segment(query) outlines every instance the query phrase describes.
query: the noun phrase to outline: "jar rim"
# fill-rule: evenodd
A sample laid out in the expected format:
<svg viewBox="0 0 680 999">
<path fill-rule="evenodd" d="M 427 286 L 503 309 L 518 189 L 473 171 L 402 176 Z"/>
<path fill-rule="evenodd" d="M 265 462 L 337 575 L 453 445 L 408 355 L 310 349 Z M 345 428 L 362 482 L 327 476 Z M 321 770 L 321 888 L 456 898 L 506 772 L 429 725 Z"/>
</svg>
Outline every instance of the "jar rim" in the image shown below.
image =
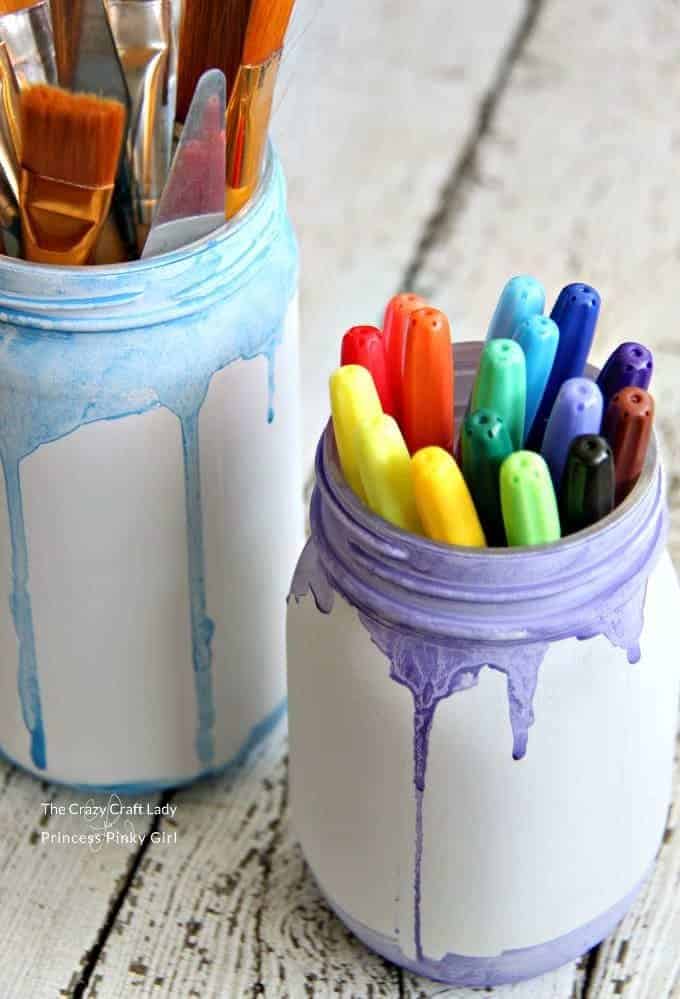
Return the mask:
<svg viewBox="0 0 680 999">
<path fill-rule="evenodd" d="M 86 269 L 88 276 L 105 278 L 119 276 L 123 274 L 138 275 L 156 265 L 178 262 L 201 251 L 206 245 L 223 244 L 229 239 L 237 238 L 259 208 L 266 192 L 274 180 L 275 154 L 272 142 L 268 138 L 262 173 L 257 186 L 250 199 L 236 214 L 210 233 L 174 249 L 146 259 L 139 259 L 109 264 L 89 264 Z M 84 268 L 80 266 L 36 263 L 20 258 L 0 256 L 0 283 L 3 273 L 14 273 L 25 275 L 33 272 L 37 275 L 58 273 L 65 280 L 82 276 Z"/>
<path fill-rule="evenodd" d="M 331 583 L 362 611 L 382 620 L 391 620 L 423 633 L 472 637 L 488 633 L 492 623 L 504 641 L 539 639 L 577 633 L 586 634 L 591 621 L 594 634 L 603 605 L 623 606 L 630 592 L 637 593 L 665 542 L 668 520 L 659 450 L 653 439 L 642 478 L 625 502 L 596 526 L 550 544 L 502 549 L 470 548 L 442 544 L 405 532 L 372 513 L 351 491 L 340 471 L 332 428 L 329 423 L 320 439 L 316 460 L 316 482 L 310 514 L 312 533 L 319 561 Z M 455 344 L 458 398 L 467 400 L 482 343 Z M 464 405 L 459 401 L 456 412 L 464 415 Z"/>
</svg>

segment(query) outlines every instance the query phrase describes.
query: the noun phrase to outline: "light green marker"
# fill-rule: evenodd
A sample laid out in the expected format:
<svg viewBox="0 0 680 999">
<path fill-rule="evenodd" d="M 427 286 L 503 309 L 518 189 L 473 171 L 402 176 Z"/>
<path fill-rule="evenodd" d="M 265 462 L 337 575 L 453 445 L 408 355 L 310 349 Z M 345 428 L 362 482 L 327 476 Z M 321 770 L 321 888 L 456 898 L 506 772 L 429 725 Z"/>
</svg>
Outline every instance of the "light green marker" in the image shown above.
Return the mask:
<svg viewBox="0 0 680 999">
<path fill-rule="evenodd" d="M 542 456 L 530 451 L 518 451 L 506 458 L 500 470 L 501 505 L 506 534 L 509 546 L 538 545 L 556 541 L 561 537 L 560 521 L 557 502 L 548 466 Z"/>
<path fill-rule="evenodd" d="M 481 356 L 479 368 L 473 389 L 471 412 L 481 409 L 491 410 L 501 418 L 510 436 L 514 449 L 518 450 L 523 445 L 527 389 L 526 362 L 524 352 L 519 343 L 508 339 L 493 339 L 486 344 Z"/>
</svg>

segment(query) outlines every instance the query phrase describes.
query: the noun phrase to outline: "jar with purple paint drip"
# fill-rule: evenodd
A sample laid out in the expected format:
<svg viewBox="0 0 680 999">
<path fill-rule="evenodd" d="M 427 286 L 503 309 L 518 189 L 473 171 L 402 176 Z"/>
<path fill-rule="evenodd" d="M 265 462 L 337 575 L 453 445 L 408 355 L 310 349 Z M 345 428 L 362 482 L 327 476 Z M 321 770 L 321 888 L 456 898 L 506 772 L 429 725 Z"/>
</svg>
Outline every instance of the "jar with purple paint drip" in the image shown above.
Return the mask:
<svg viewBox="0 0 680 999">
<path fill-rule="evenodd" d="M 320 440 L 311 508 L 311 536 L 299 560 L 289 597 L 288 654 L 292 805 L 296 831 L 320 888 L 339 917 L 369 947 L 407 969 L 453 985 L 490 986 L 531 978 L 576 958 L 609 934 L 631 905 L 653 863 L 664 830 L 671 785 L 679 679 L 674 623 L 680 612 L 680 590 L 665 546 L 667 511 L 659 451 L 653 439 L 641 479 L 626 501 L 598 525 L 553 544 L 529 548 L 479 550 L 443 546 L 401 531 L 372 514 L 343 482 L 330 425 Z M 456 345 L 456 397 L 464 410 L 479 356 L 479 344 Z"/>
</svg>

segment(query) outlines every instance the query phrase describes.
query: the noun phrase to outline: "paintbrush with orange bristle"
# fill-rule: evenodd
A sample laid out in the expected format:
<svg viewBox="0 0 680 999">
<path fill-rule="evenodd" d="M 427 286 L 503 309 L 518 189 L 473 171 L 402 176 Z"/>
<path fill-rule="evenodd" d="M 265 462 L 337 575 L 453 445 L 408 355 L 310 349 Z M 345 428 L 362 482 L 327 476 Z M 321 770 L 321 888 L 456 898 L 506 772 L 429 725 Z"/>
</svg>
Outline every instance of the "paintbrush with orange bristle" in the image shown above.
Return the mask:
<svg viewBox="0 0 680 999">
<path fill-rule="evenodd" d="M 259 183 L 264 157 L 274 91 L 285 36 L 294 5 L 294 0 L 253 0 L 244 42 L 242 62 L 230 95 L 227 116 L 227 168 L 226 215 L 230 218 L 247 203 Z"/>
<path fill-rule="evenodd" d="M 214 68 L 220 69 L 226 76 L 227 94 L 231 93 L 242 58 L 242 51 L 252 0 L 185 0 L 179 36 L 179 56 L 176 117 L 178 122 L 184 123 L 198 82 L 205 72 Z"/>
<path fill-rule="evenodd" d="M 109 210 L 125 129 L 125 108 L 119 102 L 84 94 L 73 94 L 52 86 L 40 85 L 25 89 L 21 95 L 21 115 L 23 142 L 20 185 L 20 203 L 25 259 L 35 262 L 69 265 L 80 265 L 88 263 Z"/>
</svg>

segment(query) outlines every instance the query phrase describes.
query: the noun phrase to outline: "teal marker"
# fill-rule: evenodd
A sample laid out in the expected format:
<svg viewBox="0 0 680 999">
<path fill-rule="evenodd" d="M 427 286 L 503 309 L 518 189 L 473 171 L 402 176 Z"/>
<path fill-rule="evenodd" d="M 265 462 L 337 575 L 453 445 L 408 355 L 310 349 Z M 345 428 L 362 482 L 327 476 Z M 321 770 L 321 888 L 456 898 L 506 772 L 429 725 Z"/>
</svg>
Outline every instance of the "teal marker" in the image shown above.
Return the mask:
<svg viewBox="0 0 680 999">
<path fill-rule="evenodd" d="M 544 459 L 533 451 L 518 451 L 509 456 L 502 465 L 500 475 L 501 506 L 507 539 L 510 546 L 538 545 L 556 541 L 561 537 L 560 521 L 557 501 L 549 469 Z"/>
<path fill-rule="evenodd" d="M 526 319 L 518 326 L 513 335 L 513 339 L 518 342 L 524 351 L 526 363 L 526 406 L 524 430 L 524 441 L 527 440 L 546 387 L 554 363 L 559 341 L 559 328 L 552 318 L 541 315 L 535 315 Z"/>
<path fill-rule="evenodd" d="M 487 332 L 486 342 L 500 338 L 509 339 L 513 336 L 517 327 L 530 316 L 543 313 L 545 304 L 545 290 L 539 281 L 529 275 L 520 275 L 509 280 L 503 289 Z"/>
<path fill-rule="evenodd" d="M 489 409 L 501 418 L 510 436 L 515 451 L 523 446 L 524 435 L 526 400 L 526 366 L 524 352 L 519 344 L 510 339 L 495 339 L 486 344 L 481 355 L 480 364 L 472 393 L 471 412 L 481 409 Z"/>
<path fill-rule="evenodd" d="M 506 540 L 501 509 L 500 488 L 500 469 L 503 462 L 513 452 L 513 444 L 503 421 L 494 411 L 483 409 L 470 414 L 465 420 L 461 436 L 462 462 L 464 476 L 471 493 L 489 546 L 505 546 Z"/>
</svg>

